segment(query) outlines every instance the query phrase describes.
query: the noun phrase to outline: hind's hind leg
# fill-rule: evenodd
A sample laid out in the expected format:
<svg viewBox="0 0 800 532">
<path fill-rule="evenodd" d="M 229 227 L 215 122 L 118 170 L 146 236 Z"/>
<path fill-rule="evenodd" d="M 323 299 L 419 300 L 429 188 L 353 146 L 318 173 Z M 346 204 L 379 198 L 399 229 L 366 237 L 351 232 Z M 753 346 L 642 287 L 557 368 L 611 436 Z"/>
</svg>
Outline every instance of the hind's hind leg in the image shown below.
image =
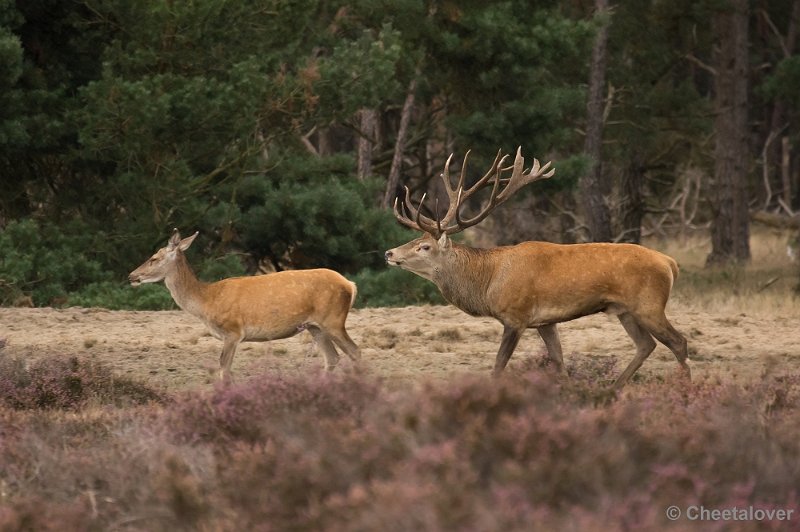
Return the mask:
<svg viewBox="0 0 800 532">
<path fill-rule="evenodd" d="M 322 351 L 325 359 L 325 371 L 332 371 L 338 363 L 339 355 L 330 337 L 318 327 L 310 324 L 307 328 L 312 335 L 316 343 Z"/>
</svg>

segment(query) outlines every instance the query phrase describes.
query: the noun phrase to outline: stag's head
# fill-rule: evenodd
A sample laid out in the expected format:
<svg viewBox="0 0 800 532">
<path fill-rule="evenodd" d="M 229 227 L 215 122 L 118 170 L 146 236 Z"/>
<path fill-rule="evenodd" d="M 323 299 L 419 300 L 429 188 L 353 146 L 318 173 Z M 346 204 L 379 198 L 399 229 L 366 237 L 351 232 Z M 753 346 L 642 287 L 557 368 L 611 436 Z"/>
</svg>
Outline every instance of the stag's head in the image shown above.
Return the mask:
<svg viewBox="0 0 800 532">
<path fill-rule="evenodd" d="M 179 231 L 175 229 L 166 246 L 161 248 L 139 267 L 129 274 L 129 280 L 134 287 L 142 283 L 154 283 L 163 280 L 174 267 L 178 256 L 178 252 L 184 252 L 192 243 L 197 236 L 198 232 L 187 238 L 181 239 Z"/>
<path fill-rule="evenodd" d="M 431 234 L 427 233 L 422 236 L 396 248 L 386 251 L 385 256 L 387 263 L 391 266 L 398 266 L 403 269 L 410 271 L 431 281 L 437 266 L 443 262 L 445 256 L 451 249 L 450 241 L 444 232 L 438 239 Z"/>
<path fill-rule="evenodd" d="M 405 188 L 405 199 L 397 198 L 394 204 L 394 215 L 400 223 L 425 234 L 421 237 L 386 252 L 385 257 L 389 265 L 400 267 L 428 279 L 445 260 L 452 247 L 449 236 L 477 224 L 484 219 L 498 206 L 506 201 L 522 187 L 535 181 L 549 178 L 555 173 L 554 169 L 549 170 L 550 162 L 542 166 L 536 158 L 530 171 L 524 171 L 524 160 L 518 147 L 513 165 L 503 166 L 508 156 L 499 151 L 489 170 L 473 185 L 465 190 L 464 185 L 469 152 L 465 155 L 457 185 L 453 186 L 450 177 L 450 165 L 453 155 L 448 158 L 441 176 L 449 201 L 448 211 L 439 219 L 437 200 L 434 219 L 422 213 L 425 200 L 424 193 L 417 207 L 412 204 L 409 188 Z M 461 207 L 474 193 L 488 186 L 492 189 L 488 201 L 474 216 L 464 219 L 461 215 Z"/>
</svg>

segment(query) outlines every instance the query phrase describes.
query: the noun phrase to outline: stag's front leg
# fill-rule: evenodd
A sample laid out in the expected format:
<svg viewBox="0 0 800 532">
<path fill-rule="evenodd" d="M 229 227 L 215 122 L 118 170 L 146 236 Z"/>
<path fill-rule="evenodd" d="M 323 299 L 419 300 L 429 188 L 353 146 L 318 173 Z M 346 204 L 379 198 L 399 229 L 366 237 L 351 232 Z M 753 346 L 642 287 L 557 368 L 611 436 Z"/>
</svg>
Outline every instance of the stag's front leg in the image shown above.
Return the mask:
<svg viewBox="0 0 800 532">
<path fill-rule="evenodd" d="M 500 375 L 506 366 L 514 351 L 521 337 L 524 330 L 504 324 L 503 336 L 499 350 L 497 354 L 493 374 L 496 377 Z"/>
<path fill-rule="evenodd" d="M 548 357 L 553 364 L 557 373 L 562 375 L 566 375 L 566 371 L 563 362 L 562 349 L 556 323 L 538 327 L 537 330 L 540 336 L 544 342 L 548 353 Z"/>
</svg>

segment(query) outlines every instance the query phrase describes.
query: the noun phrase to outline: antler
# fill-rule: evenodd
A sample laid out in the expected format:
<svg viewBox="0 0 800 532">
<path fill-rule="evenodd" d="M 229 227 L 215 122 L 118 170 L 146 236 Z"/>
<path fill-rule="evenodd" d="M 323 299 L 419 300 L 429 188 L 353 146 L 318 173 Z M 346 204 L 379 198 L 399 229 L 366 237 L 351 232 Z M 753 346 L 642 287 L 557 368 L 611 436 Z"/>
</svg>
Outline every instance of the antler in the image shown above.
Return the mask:
<svg viewBox="0 0 800 532">
<path fill-rule="evenodd" d="M 508 156 L 499 151 L 488 172 L 472 186 L 463 190 L 469 152 L 465 155 L 457 185 L 454 189 L 450 179 L 450 164 L 454 154 L 448 157 L 441 175 L 444 186 L 449 198 L 448 212 L 440 220 L 438 213 L 438 198 L 436 202 L 436 220 L 421 214 L 426 194 L 422 197 L 416 209 L 411 202 L 409 188 L 405 187 L 405 199 L 395 198 L 394 213 L 399 222 L 408 227 L 419 231 L 426 232 L 438 238 L 443 234 L 454 234 L 478 223 L 484 219 L 499 205 L 507 200 L 521 188 L 535 181 L 550 178 L 555 172 L 555 168 L 545 173 L 550 166 L 551 161 L 542 166 L 536 158 L 530 172 L 524 173 L 524 160 L 519 146 L 513 165 L 506 167 L 502 166 Z M 492 182 L 492 190 L 488 203 L 474 216 L 465 220 L 460 217 L 460 207 L 475 193 Z M 513 171 L 509 177 L 502 177 L 501 174 L 509 170 Z"/>
</svg>

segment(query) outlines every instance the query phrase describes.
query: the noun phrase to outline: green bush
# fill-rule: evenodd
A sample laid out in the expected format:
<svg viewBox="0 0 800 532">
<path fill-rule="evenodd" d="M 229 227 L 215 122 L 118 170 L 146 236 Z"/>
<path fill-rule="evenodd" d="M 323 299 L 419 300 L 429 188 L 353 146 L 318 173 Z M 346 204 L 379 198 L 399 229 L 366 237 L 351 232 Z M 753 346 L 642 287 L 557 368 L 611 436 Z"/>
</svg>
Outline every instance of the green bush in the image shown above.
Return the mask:
<svg viewBox="0 0 800 532">
<path fill-rule="evenodd" d="M 366 269 L 349 278 L 358 285 L 358 295 L 355 303 L 355 307 L 394 307 L 421 304 L 446 304 L 436 286 L 431 282 L 409 272 L 396 268 L 391 268 L 377 271 Z"/>
<path fill-rule="evenodd" d="M 280 269 L 327 267 L 341 272 L 354 273 L 364 268 L 374 268 L 382 266 L 384 250 L 411 239 L 413 235 L 398 223 L 390 212 L 375 205 L 384 185 L 378 180 L 359 181 L 350 174 L 355 164 L 351 157 L 328 157 L 310 160 L 297 154 L 288 153 L 275 155 L 280 160 L 274 173 L 248 175 L 226 188 L 219 188 L 220 201 L 201 216 L 202 235 L 228 227 L 234 236 L 229 243 L 258 261 L 264 259 Z"/>
<path fill-rule="evenodd" d="M 146 284 L 134 287 L 125 282 L 117 281 L 103 281 L 88 284 L 68 296 L 68 304 L 72 306 L 93 307 L 100 307 L 112 310 L 169 310 L 178 308 L 167 289 L 162 283 Z M 229 254 L 222 257 L 205 259 L 197 265 L 198 277 L 204 281 L 211 282 L 230 277 L 244 275 L 244 269 L 238 255 Z"/>
<path fill-rule="evenodd" d="M 69 295 L 68 302 L 70 306 L 93 307 L 100 307 L 112 310 L 168 310 L 177 308 L 169 292 L 162 284 L 149 284 L 133 287 L 126 283 L 107 281 L 91 283 L 76 292 Z"/>
<path fill-rule="evenodd" d="M 107 280 L 109 275 L 94 255 L 96 240 L 103 236 L 88 230 L 81 222 L 75 221 L 60 225 L 28 219 L 10 221 L 0 234 L 0 304 L 9 304 L 22 295 L 31 296 L 35 305 L 48 305 L 89 283 Z"/>
</svg>

